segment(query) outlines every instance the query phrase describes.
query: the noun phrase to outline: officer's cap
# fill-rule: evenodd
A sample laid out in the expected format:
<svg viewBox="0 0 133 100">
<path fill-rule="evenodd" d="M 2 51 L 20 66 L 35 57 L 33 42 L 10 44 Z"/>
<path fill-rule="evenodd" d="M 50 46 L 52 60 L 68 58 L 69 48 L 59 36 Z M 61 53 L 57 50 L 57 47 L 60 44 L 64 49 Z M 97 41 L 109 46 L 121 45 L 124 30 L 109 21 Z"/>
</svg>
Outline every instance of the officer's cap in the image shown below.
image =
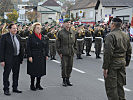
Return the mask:
<svg viewBox="0 0 133 100">
<path fill-rule="evenodd" d="M 64 21 L 64 23 L 69 22 L 67 21 L 71 21 L 70 18 L 66 18 Z"/>
</svg>

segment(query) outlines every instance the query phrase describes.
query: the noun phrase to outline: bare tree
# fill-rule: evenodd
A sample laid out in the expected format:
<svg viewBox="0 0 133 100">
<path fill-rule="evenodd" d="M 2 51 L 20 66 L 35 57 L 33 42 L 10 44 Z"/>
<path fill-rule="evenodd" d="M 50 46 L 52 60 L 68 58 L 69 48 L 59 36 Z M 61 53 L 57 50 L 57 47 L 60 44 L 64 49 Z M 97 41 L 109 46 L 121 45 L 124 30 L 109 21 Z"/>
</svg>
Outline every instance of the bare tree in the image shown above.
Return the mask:
<svg viewBox="0 0 133 100">
<path fill-rule="evenodd" d="M 14 7 L 11 1 L 12 0 L 0 0 L 0 15 L 3 16 L 4 14 L 4 12 L 10 12 Z"/>
</svg>

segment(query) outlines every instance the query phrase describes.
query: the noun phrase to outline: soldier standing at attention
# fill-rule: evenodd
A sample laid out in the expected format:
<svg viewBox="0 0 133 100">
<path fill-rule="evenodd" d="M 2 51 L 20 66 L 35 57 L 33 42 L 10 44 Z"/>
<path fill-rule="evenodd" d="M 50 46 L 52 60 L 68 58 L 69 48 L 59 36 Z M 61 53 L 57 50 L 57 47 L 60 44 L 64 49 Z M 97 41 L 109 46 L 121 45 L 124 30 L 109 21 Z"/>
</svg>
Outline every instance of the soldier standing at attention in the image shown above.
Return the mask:
<svg viewBox="0 0 133 100">
<path fill-rule="evenodd" d="M 81 25 L 79 25 L 79 29 L 77 31 L 79 32 L 76 32 L 75 36 L 76 40 L 77 50 L 77 59 L 84 59 L 81 57 L 83 49 L 83 44 L 84 40 L 82 35 L 83 33 L 82 32 Z"/>
<path fill-rule="evenodd" d="M 121 31 L 120 26 L 121 28 L 122 20 L 118 18 L 113 18 L 111 22 L 111 32 L 109 33 L 105 39 L 104 50 L 104 55 L 103 64 L 102 69 L 103 67 L 103 73 L 105 81 L 106 95 L 107 93 L 108 100 L 126 100 L 125 97 L 125 93 L 123 87 L 125 84 L 126 86 L 126 75 L 125 66 L 128 66 L 130 61 L 131 55 L 131 47 L 129 38 L 127 34 Z"/>
<path fill-rule="evenodd" d="M 100 56 L 102 45 L 102 38 L 103 32 L 104 31 L 100 30 L 100 26 L 97 26 L 94 32 L 95 42 L 95 49 L 96 59 L 100 59 L 101 57 Z"/>
<path fill-rule="evenodd" d="M 62 73 L 63 83 L 62 85 L 66 87 L 67 86 L 72 86 L 72 83 L 70 83 L 69 79 L 72 71 L 73 63 L 74 50 L 76 50 L 76 46 L 75 35 L 75 31 L 71 30 L 71 23 L 70 19 L 65 19 L 64 22 L 63 26 L 64 28 L 60 31 L 58 33 L 56 42 L 57 50 L 58 53 L 61 59 Z"/>
<path fill-rule="evenodd" d="M 85 38 L 86 52 L 86 56 L 92 56 L 90 54 L 92 43 L 92 38 L 93 40 L 92 33 L 92 32 L 89 27 L 86 27 L 85 32 Z"/>
<path fill-rule="evenodd" d="M 57 31 L 56 31 L 54 26 L 52 26 L 49 33 L 48 32 L 49 44 L 50 54 L 51 60 L 57 60 L 55 59 L 56 51 L 56 35 Z"/>
</svg>

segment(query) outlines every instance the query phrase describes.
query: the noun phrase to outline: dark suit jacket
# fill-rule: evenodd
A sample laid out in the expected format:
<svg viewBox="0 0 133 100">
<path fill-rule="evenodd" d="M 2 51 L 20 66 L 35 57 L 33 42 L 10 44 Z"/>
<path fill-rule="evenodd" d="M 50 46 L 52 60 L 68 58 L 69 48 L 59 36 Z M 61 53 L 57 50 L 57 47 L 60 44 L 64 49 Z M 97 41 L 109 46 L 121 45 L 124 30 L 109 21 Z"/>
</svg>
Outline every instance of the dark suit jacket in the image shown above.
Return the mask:
<svg viewBox="0 0 133 100">
<path fill-rule="evenodd" d="M 0 62 L 5 62 L 9 64 L 13 63 L 12 62 L 12 61 L 14 54 L 14 50 L 13 43 L 11 38 L 10 33 L 7 33 L 3 35 L 2 36 L 0 40 Z M 23 51 L 22 46 L 20 40 L 21 42 L 21 39 L 19 35 L 16 35 L 17 38 L 20 44 L 20 54 L 19 52 L 20 63 L 22 63 L 23 57 Z"/>
</svg>

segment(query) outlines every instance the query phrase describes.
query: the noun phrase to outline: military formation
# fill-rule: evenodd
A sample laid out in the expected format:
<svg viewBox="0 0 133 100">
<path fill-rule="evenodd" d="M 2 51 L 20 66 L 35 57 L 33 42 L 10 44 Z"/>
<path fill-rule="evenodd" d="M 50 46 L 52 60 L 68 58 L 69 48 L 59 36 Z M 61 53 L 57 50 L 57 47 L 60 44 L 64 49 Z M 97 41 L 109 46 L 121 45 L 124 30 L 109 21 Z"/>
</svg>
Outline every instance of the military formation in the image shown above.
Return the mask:
<svg viewBox="0 0 133 100">
<path fill-rule="evenodd" d="M 69 19 L 65 19 L 63 25 L 59 24 L 51 23 L 46 22 L 43 26 L 41 32 L 41 36 L 46 37 L 47 37 L 49 46 L 48 47 L 48 55 L 46 55 L 50 57 L 50 60 L 56 60 L 56 51 L 59 55 L 61 60 L 61 74 L 63 81 L 62 85 L 66 87 L 69 86 L 73 86 L 73 85 L 70 81 L 71 74 L 73 65 L 73 58 L 75 53 L 78 59 L 83 59 L 81 55 L 86 54 L 86 56 L 92 56 L 90 55 L 92 44 L 93 42 L 94 44 L 96 59 L 101 59 L 100 55 L 101 53 L 102 44 L 104 43 L 104 51 L 103 72 L 104 77 L 105 81 L 106 95 L 107 93 L 108 100 L 126 100 L 125 97 L 125 93 L 123 87 L 126 83 L 126 77 L 125 66 L 128 66 L 131 58 L 131 54 L 132 48 L 131 48 L 129 36 L 124 33 L 121 29 L 122 22 L 121 19 L 117 18 L 113 18 L 110 27 L 107 25 L 98 25 L 100 24 L 92 25 L 83 25 L 85 24 L 76 25 Z M 27 50 L 26 45 L 28 37 L 33 33 L 32 24 L 27 25 L 23 25 L 23 26 L 18 24 L 17 28 L 17 33 L 21 38 L 22 47 L 24 52 L 24 56 L 26 59 L 27 55 Z M 1 35 L 6 34 L 8 31 L 7 26 L 9 25 L 5 23 L 0 26 L 0 31 Z"/>
<path fill-rule="evenodd" d="M 77 48 L 77 52 L 76 53 L 77 59 L 82 59 L 82 53 L 83 55 L 86 51 L 86 56 L 91 56 L 90 53 L 92 45 L 92 43 L 95 43 L 95 49 L 96 59 L 101 58 L 99 55 L 100 55 L 101 51 L 102 43 L 104 39 L 104 36 L 108 33 L 104 31 L 106 26 L 95 25 L 86 25 L 82 24 L 78 25 L 74 25 L 73 21 L 72 23 L 71 21 L 71 30 L 75 31 L 75 35 Z M 56 24 L 45 22 L 45 23 L 42 28 L 42 35 L 44 35 L 48 37 L 49 39 L 49 56 L 51 60 L 56 60 L 56 58 L 55 58 L 57 50 L 56 49 L 56 41 L 58 32 L 62 29 L 62 26 L 59 24 L 56 25 Z M 23 48 L 25 53 L 25 58 L 26 56 L 26 42 L 28 38 L 29 35 L 32 34 L 32 24 L 28 24 L 24 25 L 18 24 L 18 30 L 17 34 L 20 35 L 22 44 L 23 44 Z M 1 23 L 0 30 L 0 36 L 8 32 L 8 24 L 6 23 L 2 24 Z"/>
</svg>

